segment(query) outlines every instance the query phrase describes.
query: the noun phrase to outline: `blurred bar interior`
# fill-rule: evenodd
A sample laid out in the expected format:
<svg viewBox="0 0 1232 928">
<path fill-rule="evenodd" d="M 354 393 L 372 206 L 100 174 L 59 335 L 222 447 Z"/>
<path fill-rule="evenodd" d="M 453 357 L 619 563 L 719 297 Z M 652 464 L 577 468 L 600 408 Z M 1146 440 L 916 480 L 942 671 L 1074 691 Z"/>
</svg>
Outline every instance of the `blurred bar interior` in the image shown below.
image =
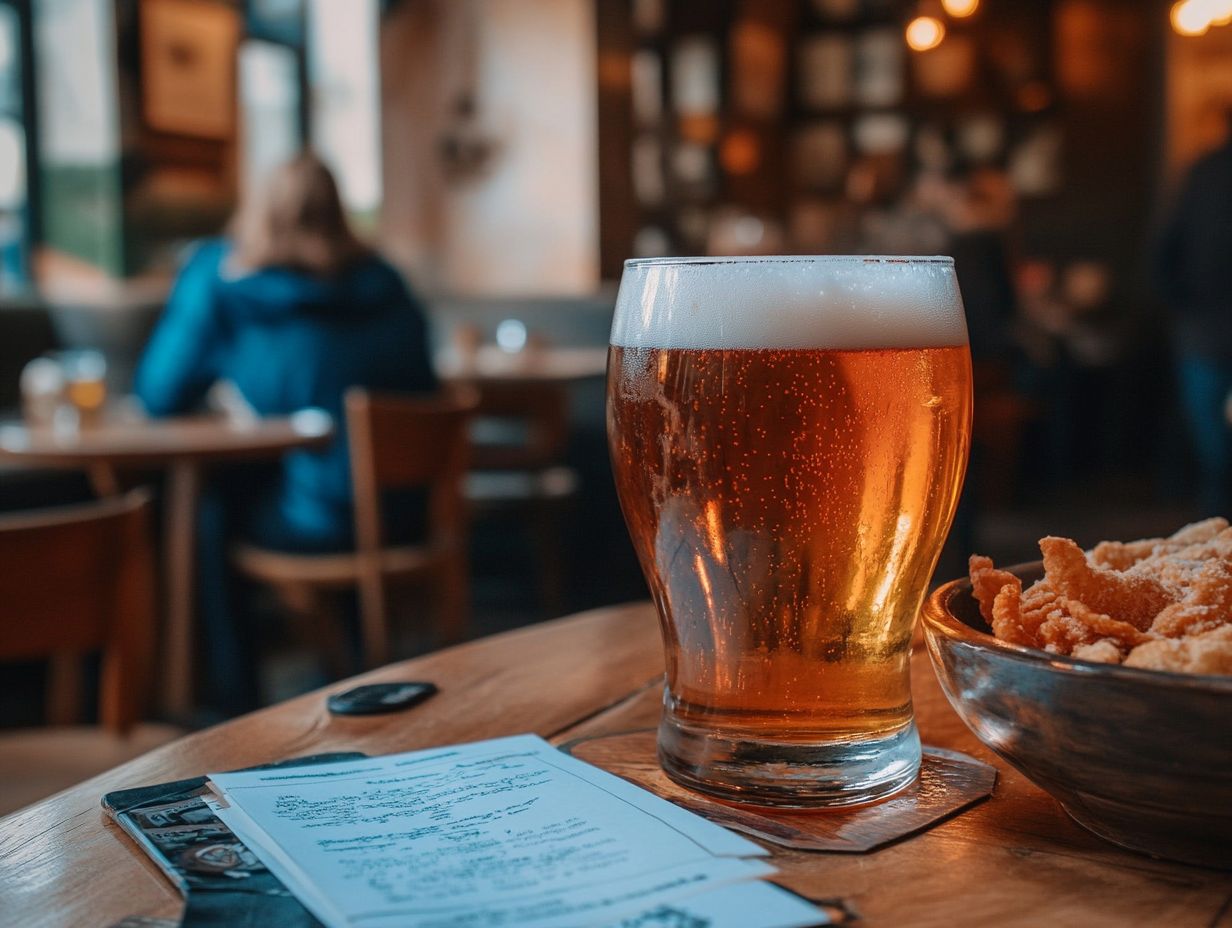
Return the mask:
<svg viewBox="0 0 1232 928">
<path fill-rule="evenodd" d="M 1032 559 L 1035 539 L 1060 523 L 1081 541 L 1160 534 L 1223 503 L 1200 453 L 1203 441 L 1230 445 L 1225 421 L 1193 441 L 1183 411 L 1184 365 L 1161 239 L 1188 167 L 1226 142 L 1232 94 L 1232 2 L 1119 0 L 0 0 L 0 415 L 17 424 L 40 375 L 30 361 L 52 354 L 62 377 L 101 381 L 109 408 L 132 394 L 134 373 L 188 245 L 221 234 L 242 198 L 263 196 L 269 172 L 309 145 L 334 172 L 350 223 L 398 269 L 428 310 L 435 366 L 443 378 L 477 389 L 461 635 L 475 636 L 646 594 L 613 491 L 604 436 L 603 357 L 623 259 L 683 254 L 954 254 L 967 308 L 977 369 L 976 436 L 966 500 L 937 579 L 958 574 L 972 549 L 1006 562 Z M 78 503 L 154 482 L 164 510 L 175 505 L 173 467 L 119 466 L 104 480 L 90 463 L 51 469 L 11 448 L 0 460 L 0 512 Z M 260 701 L 279 700 L 353 668 L 321 659 L 332 652 L 267 591 L 246 634 L 260 645 Z M 46 719 L 47 663 L 21 659 L 2 670 L 0 726 L 34 726 Z M 438 645 L 426 617 L 431 589 L 418 585 L 390 599 L 390 653 L 397 658 Z M 170 715 L 190 724 L 217 717 L 191 698 Z M 1228 167 L 1209 190 L 1232 216 Z M 163 553 L 169 517 L 154 538 Z"/>
</svg>

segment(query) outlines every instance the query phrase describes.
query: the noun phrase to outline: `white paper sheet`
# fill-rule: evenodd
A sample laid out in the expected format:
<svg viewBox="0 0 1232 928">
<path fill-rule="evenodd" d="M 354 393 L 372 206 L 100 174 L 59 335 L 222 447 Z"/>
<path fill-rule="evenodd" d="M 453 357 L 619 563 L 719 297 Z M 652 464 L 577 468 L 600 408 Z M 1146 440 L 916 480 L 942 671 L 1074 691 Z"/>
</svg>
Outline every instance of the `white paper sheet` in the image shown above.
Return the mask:
<svg viewBox="0 0 1232 928">
<path fill-rule="evenodd" d="M 601 925 L 731 883 L 772 873 L 757 845 L 599 769 L 561 753 L 536 736 L 528 735 L 353 762 L 210 775 L 223 801 L 214 804 L 220 817 L 329 928 L 469 928 L 489 925 L 561 928 Z"/>
<path fill-rule="evenodd" d="M 814 928 L 832 924 L 832 920 L 822 911 L 801 898 L 774 885 L 759 880 L 733 884 L 687 898 L 679 902 L 666 904 L 614 924 L 610 928 Z"/>
</svg>

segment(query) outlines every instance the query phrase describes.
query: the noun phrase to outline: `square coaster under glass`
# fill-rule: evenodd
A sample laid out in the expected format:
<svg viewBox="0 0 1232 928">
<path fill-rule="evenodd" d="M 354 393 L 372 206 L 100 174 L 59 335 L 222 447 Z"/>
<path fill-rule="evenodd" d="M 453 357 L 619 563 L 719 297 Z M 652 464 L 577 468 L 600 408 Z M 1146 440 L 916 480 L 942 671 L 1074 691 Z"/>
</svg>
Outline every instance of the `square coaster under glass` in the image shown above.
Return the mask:
<svg viewBox="0 0 1232 928">
<path fill-rule="evenodd" d="M 561 750 L 618 775 L 720 825 L 778 846 L 802 850 L 863 853 L 925 830 L 981 801 L 992 793 L 997 777 L 995 768 L 959 752 L 925 746 L 919 777 L 914 784 L 882 801 L 835 809 L 803 810 L 727 804 L 686 789 L 668 778 L 658 763 L 655 730 L 649 729 L 578 739 L 560 745 Z"/>
</svg>

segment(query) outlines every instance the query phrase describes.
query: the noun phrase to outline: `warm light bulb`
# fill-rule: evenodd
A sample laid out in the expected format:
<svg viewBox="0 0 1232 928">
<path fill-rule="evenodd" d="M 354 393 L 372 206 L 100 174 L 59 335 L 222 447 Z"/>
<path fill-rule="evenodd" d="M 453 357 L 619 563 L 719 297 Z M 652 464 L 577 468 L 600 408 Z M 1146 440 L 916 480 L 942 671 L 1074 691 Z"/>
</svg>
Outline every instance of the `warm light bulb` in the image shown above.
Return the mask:
<svg viewBox="0 0 1232 928">
<path fill-rule="evenodd" d="M 1232 23 L 1232 0 L 1215 0 L 1207 14 L 1211 17 L 1211 24 L 1217 26 L 1223 26 Z"/>
<path fill-rule="evenodd" d="M 1186 0 L 1186 4 L 1190 9 L 1186 11 L 1185 16 L 1187 23 L 1191 28 L 1200 27 L 1201 22 L 1205 22 L 1207 27 L 1219 24 L 1226 5 L 1222 0 Z M 1203 27 L 1202 32 L 1207 31 Z"/>
<path fill-rule="evenodd" d="M 916 51 L 924 51 L 932 49 L 939 45 L 945 37 L 945 28 L 942 22 L 934 17 L 928 16 L 918 16 L 910 22 L 906 28 L 905 35 L 908 46 Z"/>
<path fill-rule="evenodd" d="M 970 16 L 976 12 L 979 6 L 980 0 L 942 0 L 942 5 L 946 13 L 951 16 L 957 18 L 964 18 Z"/>
<path fill-rule="evenodd" d="M 1171 9 L 1170 17 L 1173 28 L 1181 36 L 1197 36 L 1206 33 L 1210 26 L 1210 17 L 1202 4 L 1193 0 L 1178 0 Z"/>
</svg>

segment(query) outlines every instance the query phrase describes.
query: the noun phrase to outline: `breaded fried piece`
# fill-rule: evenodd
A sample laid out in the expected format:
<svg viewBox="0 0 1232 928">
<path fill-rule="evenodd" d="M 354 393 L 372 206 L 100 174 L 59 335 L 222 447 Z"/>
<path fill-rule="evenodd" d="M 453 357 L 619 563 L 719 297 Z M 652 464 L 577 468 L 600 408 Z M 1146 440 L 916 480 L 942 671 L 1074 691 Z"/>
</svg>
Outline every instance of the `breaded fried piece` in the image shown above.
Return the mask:
<svg viewBox="0 0 1232 928">
<path fill-rule="evenodd" d="M 1205 633 L 1180 639 L 1157 639 L 1134 648 L 1124 662 L 1127 666 L 1187 673 L 1232 674 L 1232 625 L 1224 625 Z"/>
<path fill-rule="evenodd" d="M 1160 636 L 1174 638 L 1206 632 L 1232 621 L 1232 564 L 1222 559 L 1199 562 L 1198 570 L 1191 570 L 1184 598 L 1162 610 L 1153 620 L 1150 631 Z"/>
<path fill-rule="evenodd" d="M 1229 528 L 1227 519 L 1216 517 L 1184 526 L 1168 538 L 1149 538 L 1130 542 L 1102 541 L 1089 552 L 1089 560 L 1092 565 L 1120 570 L 1126 570 L 1145 559 L 1168 554 L 1196 544 L 1207 542 Z"/>
<path fill-rule="evenodd" d="M 1213 517 L 1184 526 L 1166 539 L 1167 544 L 1179 548 L 1207 541 L 1222 533 L 1230 527 L 1227 519 L 1222 517 Z"/>
<path fill-rule="evenodd" d="M 1227 529 L 1209 539 L 1157 554 L 1140 562 L 1130 569 L 1130 573 L 1151 576 L 1163 583 L 1181 586 L 1186 586 L 1194 582 L 1197 574 L 1210 562 L 1220 561 L 1232 564 L 1232 529 Z"/>
<path fill-rule="evenodd" d="M 1022 591 L 1021 579 L 1008 571 L 995 568 L 991 559 L 985 556 L 973 555 L 969 559 L 969 574 L 973 588 L 973 594 L 979 604 L 981 613 L 987 623 L 992 625 L 994 620 L 993 602 L 1005 586 L 1013 587 L 1016 595 Z"/>
<path fill-rule="evenodd" d="M 1119 664 L 1123 661 L 1126 655 L 1118 644 L 1110 639 L 1101 639 L 1095 642 L 1077 647 L 1073 651 L 1071 656 L 1081 659 L 1100 663 Z"/>
<path fill-rule="evenodd" d="M 1150 640 L 1152 636 L 1139 631 L 1134 626 L 1094 611 L 1081 602 L 1057 596 L 1036 632 L 1037 646 L 1061 655 L 1069 655 L 1102 639 L 1115 642 L 1122 653 L 1127 652 L 1134 646 Z"/>
<path fill-rule="evenodd" d="M 1029 646 L 1037 646 L 1034 635 L 1025 630 L 1022 620 L 1020 586 L 1006 584 L 996 595 L 991 611 L 992 617 L 989 622 L 995 636 L 1002 641 Z"/>
<path fill-rule="evenodd" d="M 1151 629 L 1158 637 L 1177 639 L 1204 633 L 1227 625 L 1229 620 L 1228 613 L 1224 607 L 1212 606 L 1190 605 L 1183 603 L 1178 603 L 1163 610 L 1152 623 Z"/>
<path fill-rule="evenodd" d="M 1097 612 L 1082 602 L 1067 598 L 1060 601 L 1060 615 L 1064 618 L 1045 624 L 1053 626 L 1047 629 L 1042 626 L 1039 634 L 1046 644 L 1053 644 L 1057 653 L 1072 653 L 1075 648 L 1091 645 L 1100 640 L 1110 640 L 1115 643 L 1125 652 L 1136 646 L 1151 640 L 1153 636 L 1139 630 L 1131 624 Z"/>
<path fill-rule="evenodd" d="M 1042 648 L 1045 643 L 1040 639 L 1039 628 L 1049 619 L 1063 615 L 1058 596 L 1046 580 L 1039 580 L 1023 593 L 1020 579 L 1007 571 L 996 570 L 988 558 L 973 557 L 971 561 L 973 589 L 981 606 L 981 611 L 996 637 L 1007 642 Z"/>
<path fill-rule="evenodd" d="M 1067 616 L 1061 597 L 1046 577 L 1030 586 L 1022 595 L 1020 608 L 1022 629 L 1032 638 L 1033 647 L 1043 647 L 1045 643 L 1040 636 L 1040 631 L 1045 622 L 1062 618 Z"/>
<path fill-rule="evenodd" d="M 1121 570 L 1125 570 L 1152 555 L 1158 545 L 1165 543 L 1163 538 L 1152 538 L 1131 542 L 1103 541 L 1097 544 L 1088 554 L 1089 562 L 1095 566 Z"/>
<path fill-rule="evenodd" d="M 1037 646 L 1051 653 L 1062 655 L 1070 655 L 1075 647 L 1091 643 L 1092 636 L 1087 634 L 1087 629 L 1069 613 L 1061 608 L 1055 608 L 1040 625 L 1037 635 Z"/>
<path fill-rule="evenodd" d="M 1008 571 L 995 568 L 991 559 L 983 556 L 972 556 L 968 561 L 974 595 L 980 606 L 981 613 L 997 638 L 1012 643 L 1042 648 L 1038 633 L 1040 627 L 1057 609 L 1057 595 L 1046 580 L 1037 581 L 1024 594 L 1021 579 Z"/>
<path fill-rule="evenodd" d="M 1082 549 L 1071 539 L 1050 536 L 1040 540 L 1046 575 L 1052 585 L 1064 598 L 1081 602 L 1096 614 L 1113 615 L 1142 631 L 1148 629 L 1156 614 L 1165 607 L 1181 598 L 1178 591 L 1171 590 L 1154 578 L 1091 565 Z"/>
</svg>

